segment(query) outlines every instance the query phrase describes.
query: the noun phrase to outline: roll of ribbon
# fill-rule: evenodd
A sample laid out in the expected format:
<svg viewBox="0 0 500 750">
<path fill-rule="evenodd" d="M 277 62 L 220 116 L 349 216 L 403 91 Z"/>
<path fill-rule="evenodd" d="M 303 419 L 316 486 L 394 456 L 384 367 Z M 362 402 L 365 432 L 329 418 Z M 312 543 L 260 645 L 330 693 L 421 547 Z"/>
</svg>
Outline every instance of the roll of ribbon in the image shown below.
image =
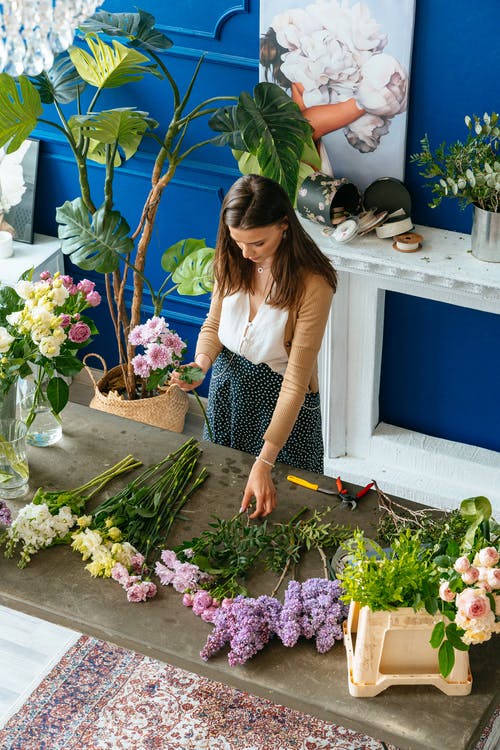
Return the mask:
<svg viewBox="0 0 500 750">
<path fill-rule="evenodd" d="M 13 238 L 11 233 L 7 231 L 0 231 L 0 259 L 5 259 L 11 257 L 13 254 Z"/>
<path fill-rule="evenodd" d="M 405 216 L 400 218 L 398 217 L 393 220 L 387 221 L 381 225 L 376 227 L 375 229 L 377 237 L 384 239 L 390 238 L 409 231 L 413 228 L 413 223 L 411 217 Z"/>
<path fill-rule="evenodd" d="M 423 239 L 422 235 L 410 232 L 404 234 L 398 235 L 394 237 L 393 249 L 403 252 L 413 252 L 421 248 L 421 244 Z"/>
</svg>

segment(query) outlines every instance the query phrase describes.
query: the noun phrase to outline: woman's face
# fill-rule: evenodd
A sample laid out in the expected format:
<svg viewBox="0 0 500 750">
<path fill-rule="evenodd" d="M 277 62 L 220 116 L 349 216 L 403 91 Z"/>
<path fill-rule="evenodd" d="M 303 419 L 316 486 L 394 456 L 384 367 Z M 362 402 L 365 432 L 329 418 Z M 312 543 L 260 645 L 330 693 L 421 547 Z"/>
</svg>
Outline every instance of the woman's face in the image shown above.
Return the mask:
<svg viewBox="0 0 500 750">
<path fill-rule="evenodd" d="M 240 249 L 244 258 L 259 265 L 271 265 L 272 260 L 281 242 L 287 223 L 285 221 L 259 228 L 243 229 L 228 227 L 229 234 Z"/>
</svg>

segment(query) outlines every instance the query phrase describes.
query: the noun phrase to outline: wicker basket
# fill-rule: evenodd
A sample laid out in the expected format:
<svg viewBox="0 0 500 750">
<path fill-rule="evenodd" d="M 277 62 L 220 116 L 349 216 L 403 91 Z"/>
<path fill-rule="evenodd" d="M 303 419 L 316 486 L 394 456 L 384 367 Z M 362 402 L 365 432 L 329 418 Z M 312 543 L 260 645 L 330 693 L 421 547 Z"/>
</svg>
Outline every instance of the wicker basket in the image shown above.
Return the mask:
<svg viewBox="0 0 500 750">
<path fill-rule="evenodd" d="M 189 399 L 187 394 L 176 385 L 167 386 L 160 395 L 149 398 L 133 400 L 124 399 L 113 387 L 123 383 L 122 370 L 119 365 L 108 370 L 105 360 L 99 354 L 89 353 L 84 358 L 85 367 L 94 387 L 94 395 L 89 405 L 92 408 L 122 417 L 165 429 L 174 432 L 182 432 L 184 428 L 185 416 L 189 407 Z M 87 357 L 95 357 L 100 360 L 104 368 L 104 373 L 100 379 L 96 381 L 90 368 L 86 364 Z"/>
</svg>

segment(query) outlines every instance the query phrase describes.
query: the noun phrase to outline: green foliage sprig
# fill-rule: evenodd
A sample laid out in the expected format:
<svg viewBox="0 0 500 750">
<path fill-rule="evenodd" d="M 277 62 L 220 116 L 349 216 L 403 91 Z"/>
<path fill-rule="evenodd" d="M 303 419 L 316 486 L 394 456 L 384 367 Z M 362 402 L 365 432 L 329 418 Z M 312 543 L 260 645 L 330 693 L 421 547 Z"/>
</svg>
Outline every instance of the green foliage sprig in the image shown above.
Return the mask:
<svg viewBox="0 0 500 750">
<path fill-rule="evenodd" d="M 421 140 L 422 150 L 410 157 L 410 161 L 416 163 L 424 168 L 420 173 L 425 178 L 432 181 L 433 200 L 428 204 L 433 208 L 439 206 L 443 198 L 457 198 L 462 208 L 472 203 L 487 211 L 498 212 L 500 208 L 500 167 L 499 144 L 500 131 L 497 112 L 485 113 L 481 119 L 475 115 L 465 117 L 465 123 L 469 132 L 465 142 L 458 141 L 448 146 L 444 142 L 433 152 L 427 135 Z"/>
<path fill-rule="evenodd" d="M 200 536 L 184 542 L 174 549 L 179 559 L 193 563 L 214 579 L 203 586 L 218 600 L 243 594 L 248 595 L 246 580 L 258 561 L 281 578 L 272 595 L 276 592 L 290 564 L 299 564 L 302 554 L 313 549 L 320 551 L 323 561 L 325 557 L 323 550 L 335 548 L 353 533 L 352 527 L 335 525 L 324 520 L 330 508 L 322 512 L 315 511 L 309 519 L 302 518 L 309 508 L 303 507 L 287 523 L 271 524 L 267 519 L 259 524 L 250 524 L 246 514 L 238 514 L 228 520 L 216 518 Z"/>
<path fill-rule="evenodd" d="M 439 571 L 432 558 L 432 549 L 422 546 L 421 534 L 406 529 L 392 539 L 392 548 L 386 551 L 372 540 L 368 540 L 362 532 L 357 531 L 345 546 L 350 554 L 342 571 L 339 575 L 345 591 L 344 601 L 357 601 L 361 606 L 368 606 L 372 611 L 396 609 L 400 607 L 411 607 L 415 610 L 435 606 L 439 585 Z"/>
</svg>

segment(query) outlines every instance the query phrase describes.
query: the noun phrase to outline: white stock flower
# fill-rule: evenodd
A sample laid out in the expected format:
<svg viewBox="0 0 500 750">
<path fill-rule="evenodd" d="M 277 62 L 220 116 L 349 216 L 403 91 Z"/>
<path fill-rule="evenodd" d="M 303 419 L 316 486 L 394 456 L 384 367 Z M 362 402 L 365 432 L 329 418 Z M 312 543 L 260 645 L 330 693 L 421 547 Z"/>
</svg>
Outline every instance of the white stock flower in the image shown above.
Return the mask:
<svg viewBox="0 0 500 750">
<path fill-rule="evenodd" d="M 51 358 L 59 356 L 60 350 L 60 342 L 53 336 L 46 336 L 42 337 L 38 345 L 41 354 L 47 358 Z"/>
<path fill-rule="evenodd" d="M 61 306 L 68 297 L 70 292 L 62 285 L 60 286 L 54 286 L 51 293 L 52 298 L 54 302 L 57 307 Z"/>
<path fill-rule="evenodd" d="M 17 326 L 22 316 L 22 311 L 16 311 L 12 313 L 11 313 L 6 316 L 6 319 L 9 324 L 13 326 Z"/>
<path fill-rule="evenodd" d="M 0 353 L 4 353 L 8 351 L 13 341 L 15 340 L 13 336 L 12 337 L 4 326 L 0 326 Z"/>
<path fill-rule="evenodd" d="M 361 68 L 362 79 L 355 94 L 357 101 L 363 109 L 372 114 L 391 117 L 404 111 L 407 105 L 408 83 L 408 76 L 401 64 L 392 56 L 385 53 L 380 53 L 372 56 Z"/>
<path fill-rule="evenodd" d="M 14 288 L 17 294 L 23 299 L 28 299 L 32 295 L 34 287 L 34 283 L 24 280 L 20 280 L 15 284 Z"/>
<path fill-rule="evenodd" d="M 382 136 L 389 133 L 390 121 L 386 118 L 370 114 L 365 114 L 350 124 L 344 131 L 346 137 L 351 146 L 352 146 L 362 153 L 368 153 L 374 151 L 378 146 Z"/>
</svg>

